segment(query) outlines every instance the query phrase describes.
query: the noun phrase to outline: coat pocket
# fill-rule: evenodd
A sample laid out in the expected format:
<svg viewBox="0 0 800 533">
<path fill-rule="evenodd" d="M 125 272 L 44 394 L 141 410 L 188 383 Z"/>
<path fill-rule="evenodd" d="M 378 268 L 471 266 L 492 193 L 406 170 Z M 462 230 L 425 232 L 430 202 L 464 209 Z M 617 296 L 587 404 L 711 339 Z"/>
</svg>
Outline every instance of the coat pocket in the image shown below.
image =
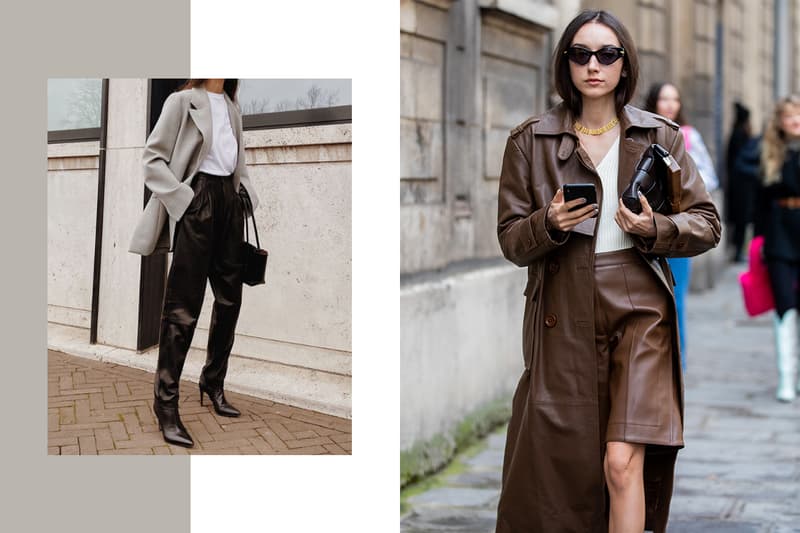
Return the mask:
<svg viewBox="0 0 800 533">
<path fill-rule="evenodd" d="M 529 278 L 523 293 L 523 295 L 530 298 L 531 300 L 536 301 L 538 294 L 540 284 L 538 278 Z"/>
<path fill-rule="evenodd" d="M 524 291 L 525 303 L 522 331 L 523 349 L 524 364 L 526 369 L 530 369 L 534 352 L 534 345 L 537 333 L 536 328 L 538 312 L 538 299 L 541 282 L 539 278 L 529 277 Z"/>
</svg>

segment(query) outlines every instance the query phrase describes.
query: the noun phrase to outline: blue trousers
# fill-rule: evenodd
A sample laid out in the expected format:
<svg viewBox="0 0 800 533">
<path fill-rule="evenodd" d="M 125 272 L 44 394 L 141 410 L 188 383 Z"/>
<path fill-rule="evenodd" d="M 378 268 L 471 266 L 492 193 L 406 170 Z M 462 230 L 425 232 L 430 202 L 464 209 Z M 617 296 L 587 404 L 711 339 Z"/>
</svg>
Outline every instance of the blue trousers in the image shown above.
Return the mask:
<svg viewBox="0 0 800 533">
<path fill-rule="evenodd" d="M 685 352 L 686 346 L 685 335 L 685 298 L 689 288 L 690 282 L 691 265 L 690 258 L 667 258 L 669 264 L 676 282 L 675 288 L 675 293 L 680 343 L 680 353 L 682 370 L 686 371 L 686 357 Z"/>
</svg>

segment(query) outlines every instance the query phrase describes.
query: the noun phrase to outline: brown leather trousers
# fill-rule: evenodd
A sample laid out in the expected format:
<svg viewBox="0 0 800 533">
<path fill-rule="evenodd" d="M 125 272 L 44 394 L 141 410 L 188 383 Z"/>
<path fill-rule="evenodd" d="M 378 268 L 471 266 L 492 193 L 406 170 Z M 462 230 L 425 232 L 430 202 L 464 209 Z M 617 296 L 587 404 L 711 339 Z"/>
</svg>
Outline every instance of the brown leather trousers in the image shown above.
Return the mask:
<svg viewBox="0 0 800 533">
<path fill-rule="evenodd" d="M 595 325 L 598 360 L 600 419 L 606 431 L 605 440 L 671 446 L 683 446 L 683 430 L 680 413 L 678 384 L 675 378 L 672 354 L 672 318 L 668 296 L 638 252 L 632 249 L 597 254 L 595 261 Z"/>
<path fill-rule="evenodd" d="M 234 333 L 240 310 L 242 291 L 240 250 L 243 239 L 243 214 L 239 197 L 233 186 L 232 177 L 199 173 L 193 178 L 192 187 L 196 195 L 175 227 L 172 263 L 169 272 L 161 322 L 159 354 L 154 387 L 156 401 L 177 405 L 179 393 L 179 381 L 201 309 L 208 279 L 214 295 L 214 302 L 208 336 L 207 357 L 199 382 L 212 391 L 222 388 L 234 339 Z"/>
</svg>

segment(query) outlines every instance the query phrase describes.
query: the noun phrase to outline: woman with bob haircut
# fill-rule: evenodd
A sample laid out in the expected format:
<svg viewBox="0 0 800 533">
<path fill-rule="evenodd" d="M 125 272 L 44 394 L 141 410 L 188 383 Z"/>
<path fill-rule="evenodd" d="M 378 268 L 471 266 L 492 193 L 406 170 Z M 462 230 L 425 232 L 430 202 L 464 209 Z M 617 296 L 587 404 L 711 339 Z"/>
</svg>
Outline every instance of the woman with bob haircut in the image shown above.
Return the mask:
<svg viewBox="0 0 800 533">
<path fill-rule="evenodd" d="M 586 10 L 569 22 L 553 53 L 554 86 L 564 102 L 512 130 L 505 149 L 499 188 L 498 237 L 505 258 L 528 270 L 523 325 L 524 370 L 515 393 L 507 436 L 496 532 L 503 533 L 574 531 L 579 532 L 665 532 L 668 518 L 677 452 L 683 445 L 683 382 L 679 357 L 672 275 L 664 257 L 697 255 L 717 245 L 721 233 L 718 213 L 693 162 L 687 155 L 677 123 L 630 106 L 638 78 L 638 55 L 628 31 L 615 16 L 605 11 Z M 642 212 L 635 215 L 619 200 L 644 152 L 654 142 L 667 148 L 681 167 L 680 213 L 665 215 L 654 211 L 641 196 Z M 597 203 L 588 203 L 582 198 L 565 201 L 565 184 L 594 184 Z"/>
<path fill-rule="evenodd" d="M 239 417 L 241 412 L 227 401 L 224 394 L 224 384 L 242 300 L 241 249 L 244 236 L 244 217 L 257 207 L 259 200 L 247 174 L 237 79 L 191 79 L 167 97 L 158 120 L 146 142 L 142 157 L 145 186 L 153 193 L 135 229 L 129 251 L 144 255 L 172 250 L 173 254 L 167 281 L 160 326 L 159 352 L 154 379 L 154 411 L 165 442 L 190 448 L 195 443 L 179 417 L 179 381 L 202 307 L 207 282 L 211 284 L 214 300 L 208 333 L 207 356 L 198 382 L 201 406 L 206 394 L 218 416 Z"/>
</svg>

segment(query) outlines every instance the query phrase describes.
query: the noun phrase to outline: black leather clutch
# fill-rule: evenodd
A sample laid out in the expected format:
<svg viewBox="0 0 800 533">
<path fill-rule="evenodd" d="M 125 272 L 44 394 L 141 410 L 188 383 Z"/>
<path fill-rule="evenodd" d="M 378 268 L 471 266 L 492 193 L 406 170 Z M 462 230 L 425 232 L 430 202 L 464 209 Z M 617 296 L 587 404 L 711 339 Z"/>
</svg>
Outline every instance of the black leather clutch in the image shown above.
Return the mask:
<svg viewBox="0 0 800 533">
<path fill-rule="evenodd" d="M 672 210 L 668 199 L 669 191 L 668 177 L 669 169 L 666 159 L 674 160 L 666 149 L 658 144 L 652 144 L 647 149 L 638 163 L 630 183 L 621 196 L 624 205 L 633 212 L 637 214 L 641 213 L 642 209 L 638 195 L 639 191 L 645 196 L 653 211 L 668 215 Z"/>
</svg>

